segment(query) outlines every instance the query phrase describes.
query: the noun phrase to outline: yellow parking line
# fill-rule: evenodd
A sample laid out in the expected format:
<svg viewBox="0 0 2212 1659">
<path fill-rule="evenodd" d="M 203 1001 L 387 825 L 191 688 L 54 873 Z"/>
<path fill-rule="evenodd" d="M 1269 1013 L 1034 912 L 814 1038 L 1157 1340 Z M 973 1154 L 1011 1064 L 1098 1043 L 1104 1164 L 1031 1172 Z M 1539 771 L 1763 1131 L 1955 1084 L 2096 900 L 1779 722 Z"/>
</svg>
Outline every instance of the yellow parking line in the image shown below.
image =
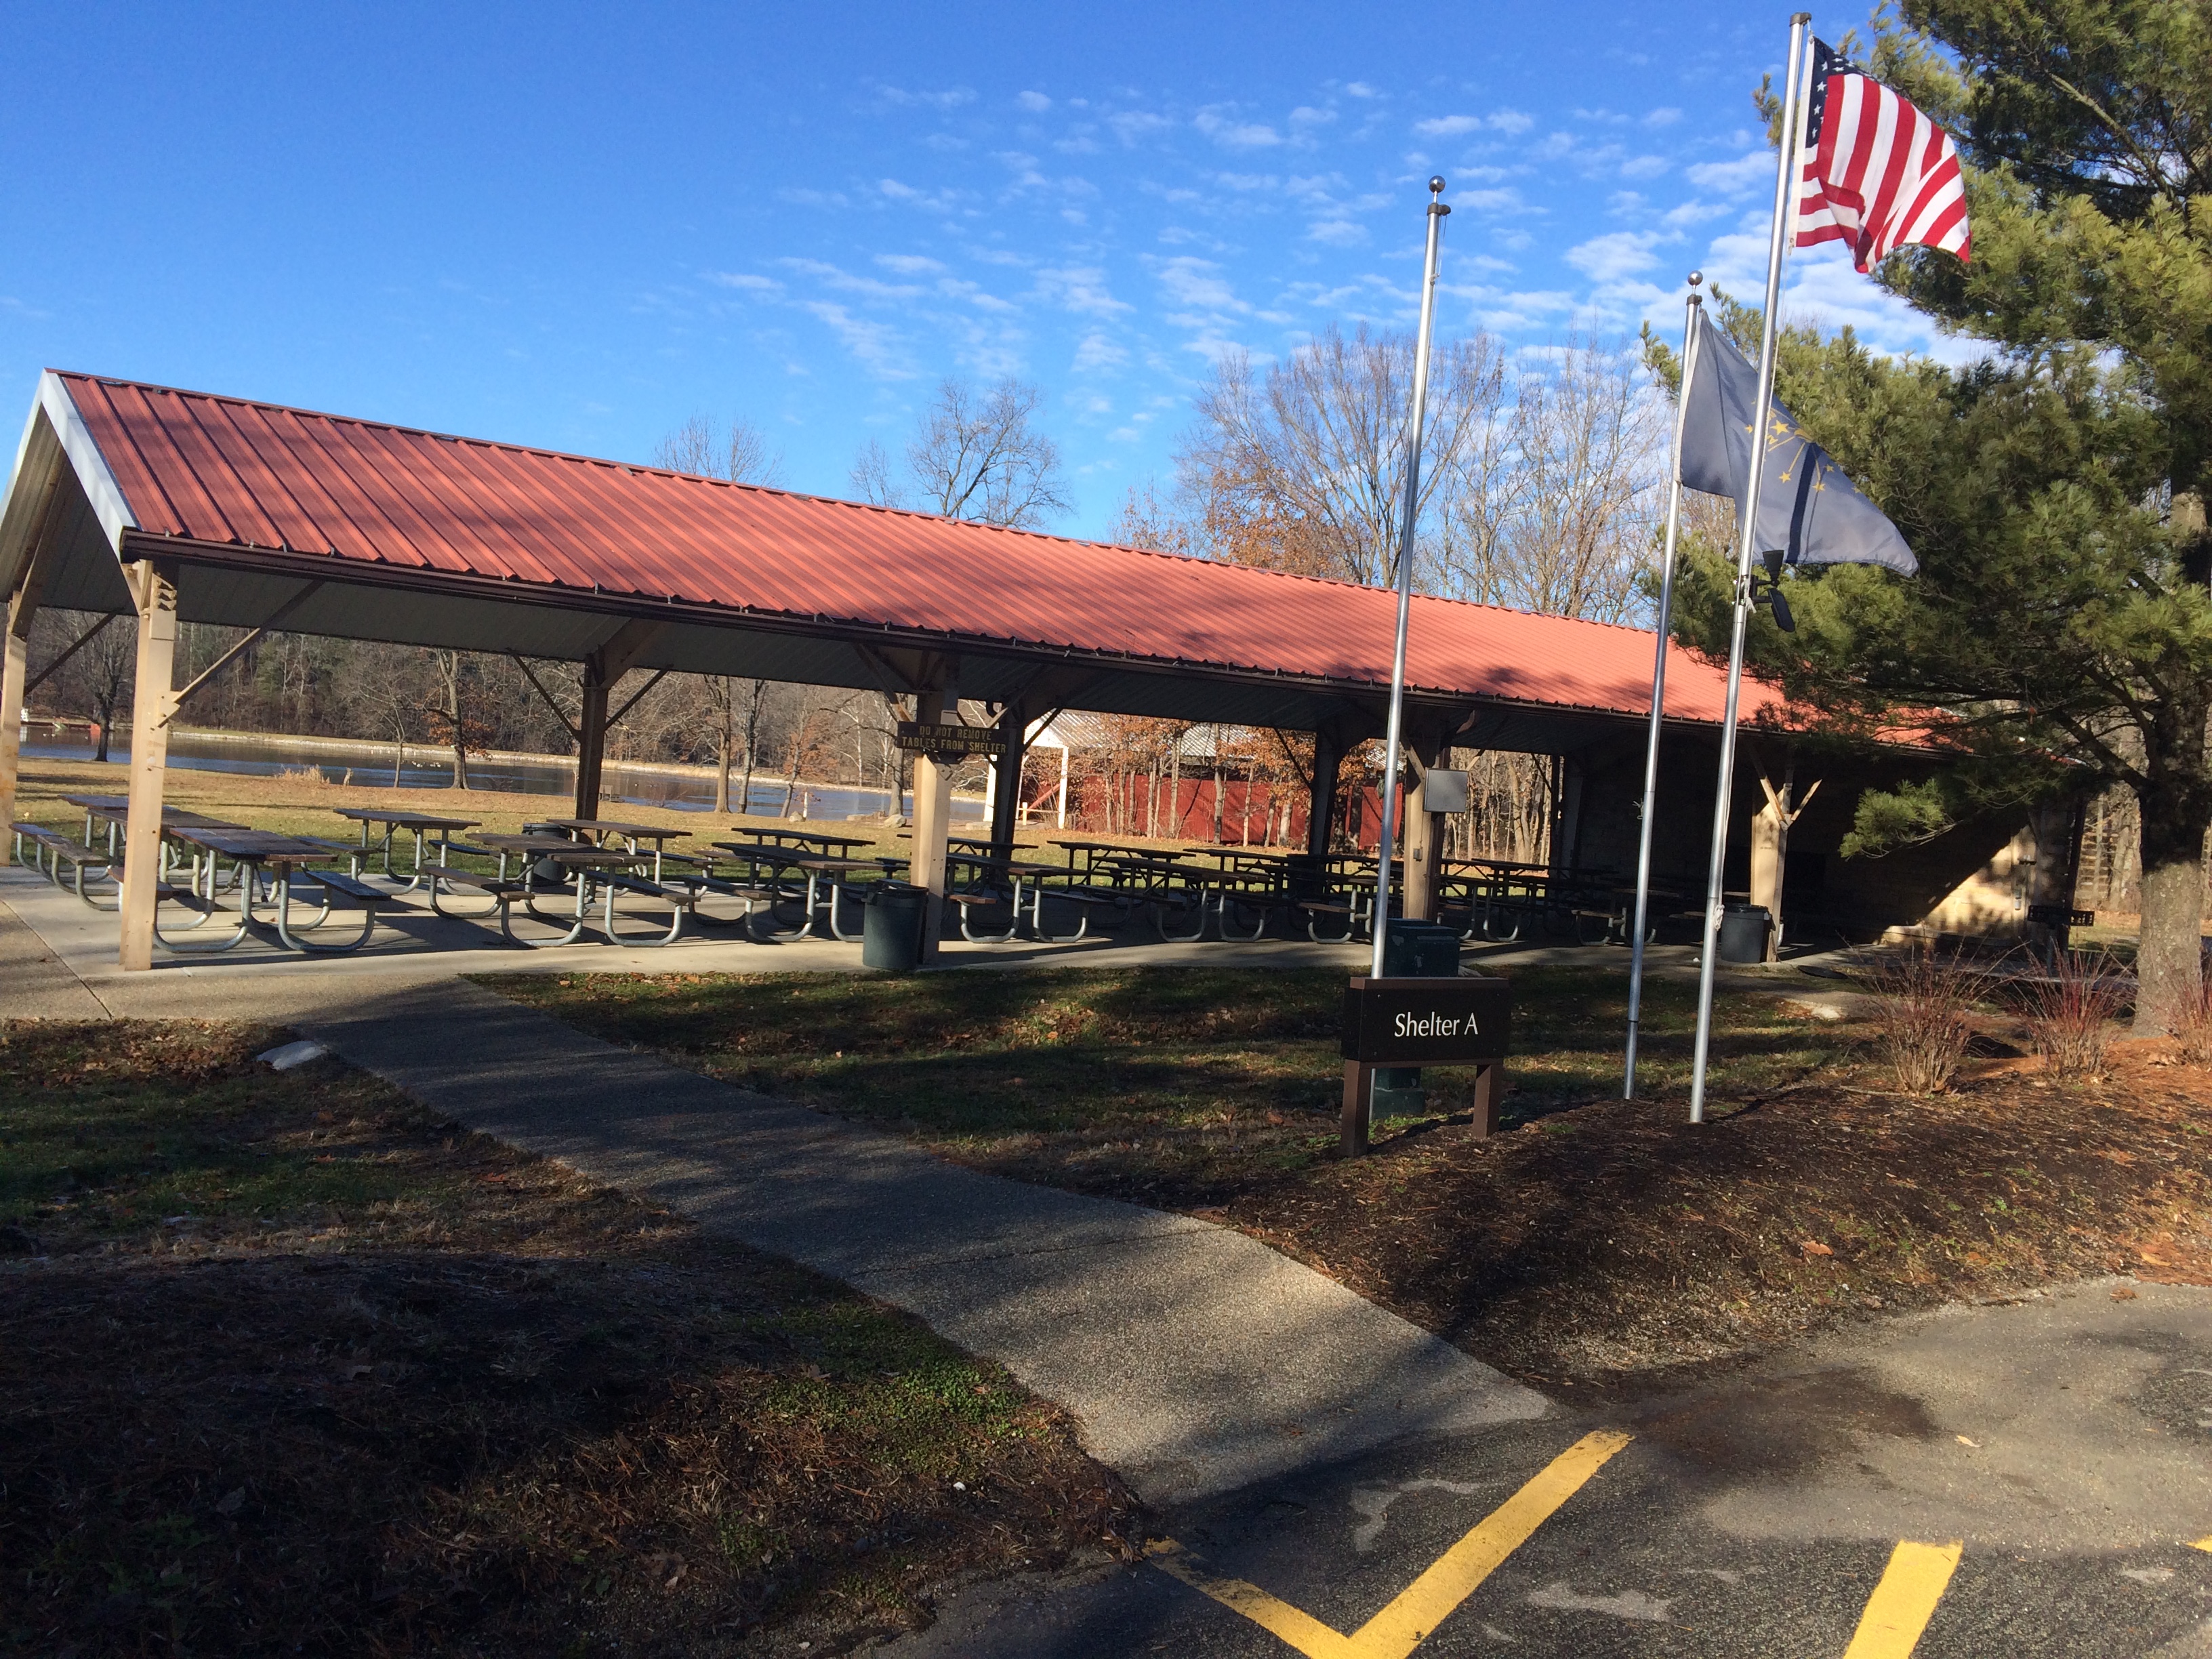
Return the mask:
<svg viewBox="0 0 2212 1659">
<path fill-rule="evenodd" d="M 1152 1559 L 1163 1570 L 1268 1630 L 1309 1659 L 1404 1659 L 1524 1540 L 1631 1440 L 1628 1435 L 1601 1431 L 1587 1436 L 1560 1455 L 1475 1527 L 1358 1631 L 1347 1637 L 1285 1601 L 1242 1580 L 1215 1578 L 1194 1566 L 1172 1540 L 1152 1546 Z"/>
<path fill-rule="evenodd" d="M 2192 1541 L 2187 1547 L 2212 1554 L 2212 1535 L 2205 1538 Z"/>
<path fill-rule="evenodd" d="M 1960 1541 L 1941 1546 L 1901 1540 L 1895 1547 L 1884 1574 L 1870 1598 L 1844 1659 L 1909 1659 L 1946 1589 L 1963 1552 Z"/>
</svg>

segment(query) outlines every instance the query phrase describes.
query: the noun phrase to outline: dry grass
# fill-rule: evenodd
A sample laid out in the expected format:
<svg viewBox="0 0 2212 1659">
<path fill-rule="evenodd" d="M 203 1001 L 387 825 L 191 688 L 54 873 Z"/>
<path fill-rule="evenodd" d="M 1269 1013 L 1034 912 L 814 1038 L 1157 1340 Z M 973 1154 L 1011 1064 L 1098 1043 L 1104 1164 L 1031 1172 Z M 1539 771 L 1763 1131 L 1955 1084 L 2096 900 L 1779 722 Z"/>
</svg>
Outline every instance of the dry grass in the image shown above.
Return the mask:
<svg viewBox="0 0 2212 1659">
<path fill-rule="evenodd" d="M 283 1034 L 234 1025 L 0 1025 L 0 1650 L 47 1653 L 604 1653 L 830 1652 L 926 1620 L 931 1587 L 952 1574 L 1049 1564 L 1127 1536 L 1131 1506 L 1055 1412 L 900 1315 L 498 1144 L 436 1121 L 374 1080 L 328 1060 L 278 1077 L 250 1056 Z"/>
</svg>

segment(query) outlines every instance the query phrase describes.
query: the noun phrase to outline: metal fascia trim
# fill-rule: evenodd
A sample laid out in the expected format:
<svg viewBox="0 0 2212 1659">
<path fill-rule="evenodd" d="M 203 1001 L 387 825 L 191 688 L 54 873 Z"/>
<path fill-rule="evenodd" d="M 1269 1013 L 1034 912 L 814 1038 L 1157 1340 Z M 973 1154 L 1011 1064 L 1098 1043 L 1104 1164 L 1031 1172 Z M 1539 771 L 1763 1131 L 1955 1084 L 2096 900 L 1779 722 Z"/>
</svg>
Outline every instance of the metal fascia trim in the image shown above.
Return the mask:
<svg viewBox="0 0 2212 1659">
<path fill-rule="evenodd" d="M 43 373 L 33 418 L 42 410 L 52 423 L 111 545 L 120 556 L 125 532 L 138 529 L 138 522 L 60 376 L 51 369 Z M 27 427 L 25 447 L 30 435 Z M 10 493 L 15 485 L 11 477 Z"/>
</svg>

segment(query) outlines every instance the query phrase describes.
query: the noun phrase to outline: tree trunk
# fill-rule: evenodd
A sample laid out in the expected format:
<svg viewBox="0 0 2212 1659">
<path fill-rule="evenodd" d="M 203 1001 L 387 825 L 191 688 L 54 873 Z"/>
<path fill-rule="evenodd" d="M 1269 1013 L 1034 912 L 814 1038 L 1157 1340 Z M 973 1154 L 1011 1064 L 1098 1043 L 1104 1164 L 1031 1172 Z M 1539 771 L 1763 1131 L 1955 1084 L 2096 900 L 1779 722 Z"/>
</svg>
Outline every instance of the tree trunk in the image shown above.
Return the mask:
<svg viewBox="0 0 2212 1659">
<path fill-rule="evenodd" d="M 717 733 L 715 782 L 714 811 L 720 816 L 729 813 L 730 773 L 734 745 L 734 708 L 731 686 L 726 679 L 722 682 L 719 709 L 720 718 Z"/>
<path fill-rule="evenodd" d="M 2170 1030 L 2185 999 L 2194 995 L 2203 973 L 2203 851 L 2208 815 L 2202 799 L 2205 788 L 2154 781 L 2150 787 L 2137 792 L 2141 812 L 2141 923 L 2137 957 L 2138 992 L 2134 1030 L 2138 1036 L 2156 1036 Z"/>
</svg>

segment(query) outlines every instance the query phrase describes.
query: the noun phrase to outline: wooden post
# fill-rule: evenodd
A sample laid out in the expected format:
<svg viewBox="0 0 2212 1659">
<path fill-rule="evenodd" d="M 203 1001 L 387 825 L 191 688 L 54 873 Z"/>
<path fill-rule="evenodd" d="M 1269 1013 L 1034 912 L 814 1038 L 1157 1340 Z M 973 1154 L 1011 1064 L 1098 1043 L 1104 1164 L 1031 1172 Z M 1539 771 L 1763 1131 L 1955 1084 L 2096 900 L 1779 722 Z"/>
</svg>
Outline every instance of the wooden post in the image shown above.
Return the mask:
<svg viewBox="0 0 2212 1659">
<path fill-rule="evenodd" d="M 64 457 L 58 453 L 49 466 L 35 519 L 31 544 L 31 559 L 22 585 L 7 605 L 4 633 L 0 638 L 5 658 L 0 659 L 0 866 L 13 861 L 13 838 L 8 829 L 14 820 L 20 769 L 20 737 L 27 663 L 28 639 L 56 556 L 49 536 L 54 506 L 66 465 Z"/>
<path fill-rule="evenodd" d="M 1405 863 L 1404 915 L 1410 919 L 1429 921 L 1436 921 L 1439 888 L 1439 863 L 1443 841 L 1443 817 L 1422 809 L 1420 785 L 1431 768 L 1440 763 L 1446 746 L 1443 736 L 1427 731 L 1413 736 L 1405 750 L 1416 781 L 1406 793 L 1401 840 Z"/>
<path fill-rule="evenodd" d="M 161 821 L 169 719 L 177 705 L 172 684 L 177 636 L 177 567 L 172 560 L 146 560 L 127 569 L 137 603 L 137 635 L 124 872 L 119 903 L 119 965 L 127 970 L 151 968 L 161 842 Z"/>
<path fill-rule="evenodd" d="M 1500 1099 L 1504 1090 L 1504 1069 L 1501 1061 L 1479 1066 L 1472 1103 L 1473 1127 L 1479 1137 L 1486 1138 L 1495 1134 L 1498 1128 Z"/>
<path fill-rule="evenodd" d="M 1794 760 L 1786 765 L 1778 791 L 1760 765 L 1759 777 L 1766 801 L 1753 819 L 1750 853 L 1750 904 L 1765 907 L 1772 919 L 1767 937 L 1765 960 L 1777 963 L 1783 926 L 1783 907 L 1789 831 L 1820 786 L 1816 779 L 1793 804 Z"/>
<path fill-rule="evenodd" d="M 908 881 L 930 894 L 925 910 L 921 954 L 924 963 L 937 959 L 943 922 L 947 882 L 946 858 L 951 793 L 951 769 L 925 753 L 915 758 L 915 812 L 914 842 Z M 925 726 L 942 722 L 947 699 L 941 691 L 924 691 L 916 695 L 916 721 Z"/>
<path fill-rule="evenodd" d="M 594 674 L 592 660 L 586 659 L 582 683 L 579 724 L 574 816 L 580 819 L 598 818 L 609 687 Z"/>
<path fill-rule="evenodd" d="M 989 833 L 993 842 L 1011 842 L 1018 827 L 1027 724 L 1026 711 L 1018 702 L 1007 704 L 998 722 L 1000 733 L 1007 742 L 1006 752 L 992 761 L 992 793 Z"/>
<path fill-rule="evenodd" d="M 21 596 L 10 605 L 4 635 L 0 645 L 5 650 L 4 661 L 0 661 L 0 866 L 13 861 L 13 838 L 8 829 L 14 820 L 18 785 L 23 689 L 27 675 L 28 616 Z"/>
<path fill-rule="evenodd" d="M 1340 1150 L 1343 1158 L 1364 1157 L 1369 1148 L 1375 1066 L 1358 1060 L 1345 1060 L 1344 1065 L 1344 1088 L 1340 1121 Z"/>
<path fill-rule="evenodd" d="M 1326 856 L 1330 849 L 1330 830 L 1335 807 L 1337 772 L 1341 760 L 1341 748 L 1328 732 L 1316 732 L 1314 768 L 1310 800 L 1307 850 L 1313 856 Z"/>
<path fill-rule="evenodd" d="M 635 618 L 622 624 L 599 647 L 584 658 L 581 687 L 581 705 L 577 730 L 578 755 L 574 817 L 592 820 L 599 816 L 609 695 L 661 629 L 660 623 Z"/>
</svg>

